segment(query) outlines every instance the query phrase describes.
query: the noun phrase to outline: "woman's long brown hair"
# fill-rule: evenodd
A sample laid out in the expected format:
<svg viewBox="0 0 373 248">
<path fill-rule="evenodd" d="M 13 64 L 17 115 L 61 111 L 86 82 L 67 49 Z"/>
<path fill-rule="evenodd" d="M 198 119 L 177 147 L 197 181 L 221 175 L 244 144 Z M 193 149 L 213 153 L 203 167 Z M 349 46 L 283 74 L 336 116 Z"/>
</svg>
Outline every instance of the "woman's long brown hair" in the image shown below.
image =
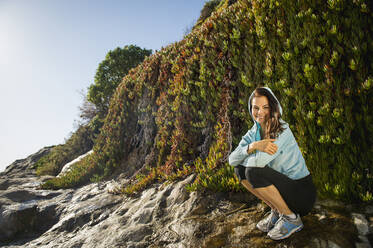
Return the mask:
<svg viewBox="0 0 373 248">
<path fill-rule="evenodd" d="M 267 89 L 263 88 L 256 88 L 253 97 L 252 96 L 251 101 L 250 105 L 252 109 L 252 100 L 254 97 L 263 96 L 267 97 L 269 103 L 270 111 L 270 116 L 267 122 L 266 129 L 267 130 L 263 130 L 265 134 L 263 138 L 277 138 L 280 133 L 285 129 L 282 125 L 280 121 L 281 115 L 279 108 L 279 104 L 277 100 L 275 98 Z M 251 108 L 250 111 L 251 113 Z"/>
</svg>

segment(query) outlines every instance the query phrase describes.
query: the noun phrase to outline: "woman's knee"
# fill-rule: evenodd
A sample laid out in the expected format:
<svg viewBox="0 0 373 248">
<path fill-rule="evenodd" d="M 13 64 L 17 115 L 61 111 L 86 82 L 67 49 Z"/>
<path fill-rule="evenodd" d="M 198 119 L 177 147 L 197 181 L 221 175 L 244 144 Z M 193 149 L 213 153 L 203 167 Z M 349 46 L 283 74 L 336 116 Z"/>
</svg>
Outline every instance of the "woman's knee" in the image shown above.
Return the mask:
<svg viewBox="0 0 373 248">
<path fill-rule="evenodd" d="M 247 167 L 245 171 L 245 176 L 246 178 L 249 182 L 256 179 L 253 179 L 259 177 L 263 174 L 262 173 L 263 168 L 255 167 Z"/>
<path fill-rule="evenodd" d="M 245 175 L 245 168 L 247 168 L 241 165 L 239 165 L 235 167 L 234 170 L 235 174 L 239 180 L 240 181 L 244 180 L 245 178 L 246 180 Z"/>
<path fill-rule="evenodd" d="M 266 168 L 258 167 L 247 167 L 245 171 L 245 176 L 249 183 L 255 188 L 261 187 L 265 187 L 270 185 L 273 183 L 271 183 L 267 180 L 266 173 Z"/>
</svg>

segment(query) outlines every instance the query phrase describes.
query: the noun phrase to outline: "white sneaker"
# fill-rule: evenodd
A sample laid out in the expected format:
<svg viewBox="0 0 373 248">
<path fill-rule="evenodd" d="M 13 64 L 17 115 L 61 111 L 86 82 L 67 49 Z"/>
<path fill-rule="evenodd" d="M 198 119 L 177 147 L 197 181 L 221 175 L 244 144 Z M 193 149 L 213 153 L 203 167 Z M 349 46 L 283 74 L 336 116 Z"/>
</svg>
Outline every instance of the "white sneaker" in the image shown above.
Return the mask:
<svg viewBox="0 0 373 248">
<path fill-rule="evenodd" d="M 280 217 L 278 212 L 273 210 L 270 211 L 266 213 L 267 216 L 263 219 L 257 223 L 256 227 L 260 230 L 264 232 L 268 232 L 274 227 L 276 222 L 278 221 L 279 217 Z"/>
<path fill-rule="evenodd" d="M 269 231 L 267 235 L 272 239 L 275 240 L 279 240 L 287 238 L 292 234 L 299 231 L 303 228 L 303 224 L 301 219 L 299 215 L 297 213 L 295 220 L 291 219 L 284 215 L 281 215 L 280 217 L 273 228 Z"/>
</svg>

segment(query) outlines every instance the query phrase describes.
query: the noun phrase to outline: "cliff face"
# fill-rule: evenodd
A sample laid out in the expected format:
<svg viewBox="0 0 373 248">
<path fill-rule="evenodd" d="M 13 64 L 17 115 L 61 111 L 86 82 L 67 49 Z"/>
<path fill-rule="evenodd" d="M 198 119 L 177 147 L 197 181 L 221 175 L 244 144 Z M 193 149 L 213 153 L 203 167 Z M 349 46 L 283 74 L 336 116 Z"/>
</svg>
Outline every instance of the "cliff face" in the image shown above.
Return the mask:
<svg viewBox="0 0 373 248">
<path fill-rule="evenodd" d="M 373 2 L 368 0 L 348 1 L 321 0 L 299 1 L 288 0 L 274 1 L 244 0 L 226 1 L 215 12 L 182 40 L 162 49 L 146 59 L 124 77 L 112 98 L 108 115 L 94 146 L 92 155 L 78 163 L 66 176 L 50 182 L 47 186 L 58 188 L 81 185 L 93 178 L 109 176 L 114 172 L 127 171 L 129 177 L 138 170 L 149 176 L 134 188 L 149 184 L 159 178 L 166 180 L 173 179 L 195 172 L 197 177 L 193 187 L 235 192 L 239 187 L 238 181 L 233 179 L 233 170 L 226 162 L 227 155 L 253 123 L 247 111 L 248 96 L 256 87 L 265 85 L 271 88 L 283 106 L 283 119 L 289 123 L 304 156 L 320 194 L 330 195 L 348 202 L 367 202 L 373 200 L 372 146 L 373 142 L 373 65 L 371 61 L 373 54 Z"/>
<path fill-rule="evenodd" d="M 144 191 L 139 195 L 131 198 L 113 194 L 114 189 L 126 181 L 122 176 L 107 182 L 89 184 L 80 188 L 54 191 L 39 189 L 40 183 L 48 178 L 36 178 L 33 166 L 35 161 L 50 149 L 45 148 L 23 160 L 18 160 L 8 167 L 0 176 L 0 246 L 5 247 L 174 247 L 293 247 L 356 247 L 370 247 L 367 238 L 372 237 L 372 206 L 358 209 L 353 206 L 345 206 L 333 201 L 319 201 L 310 215 L 304 217 L 304 229 L 287 240 L 280 242 L 275 242 L 267 239 L 265 234 L 256 229 L 255 225 L 265 214 L 265 207 L 247 193 L 189 193 L 184 187 L 195 179 L 192 175 L 178 182 L 169 184 L 156 184 Z M 351 211 L 357 212 L 351 215 Z"/>
</svg>

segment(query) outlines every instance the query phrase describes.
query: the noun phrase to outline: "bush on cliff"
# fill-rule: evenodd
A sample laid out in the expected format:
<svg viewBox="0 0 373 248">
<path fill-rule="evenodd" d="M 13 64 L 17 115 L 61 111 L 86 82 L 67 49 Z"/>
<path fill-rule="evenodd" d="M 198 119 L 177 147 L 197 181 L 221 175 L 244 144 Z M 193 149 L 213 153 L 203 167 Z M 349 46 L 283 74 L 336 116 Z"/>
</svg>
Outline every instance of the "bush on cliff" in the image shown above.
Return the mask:
<svg viewBox="0 0 373 248">
<path fill-rule="evenodd" d="M 45 156 L 38 161 L 36 165 L 38 175 L 46 175 L 44 174 L 54 175 L 58 174 L 64 165 L 81 155 L 92 149 L 94 141 L 99 131 L 103 124 L 103 119 L 107 114 L 109 102 L 116 88 L 128 71 L 143 61 L 145 57 L 150 55 L 152 52 L 151 50 L 143 49 L 135 45 L 127 45 L 122 48 L 117 48 L 108 52 L 104 60 L 99 65 L 95 77 L 95 82 L 89 86 L 87 95 L 83 95 L 83 104 L 79 107 L 80 111 L 80 117 L 82 121 L 78 128 L 65 143 L 57 146 L 52 149 L 51 153 Z"/>
<path fill-rule="evenodd" d="M 135 67 L 144 60 L 144 58 L 152 53 L 152 50 L 143 49 L 135 45 L 127 45 L 122 48 L 118 47 L 113 50 L 108 52 L 105 58 L 99 65 L 97 71 L 95 75 L 95 82 L 89 86 L 88 92 L 87 99 L 91 102 L 106 116 L 108 109 L 110 100 L 115 90 L 129 70 Z"/>
<path fill-rule="evenodd" d="M 65 144 L 58 145 L 52 148 L 51 152 L 44 156 L 35 163 L 36 173 L 39 175 L 57 175 L 65 164 L 76 158 L 80 155 L 85 153 L 92 149 L 93 145 L 93 138 L 95 134 L 94 130 L 88 125 L 84 125 L 86 126 L 81 126 L 66 140 Z M 96 132 L 97 135 L 97 129 Z"/>
<path fill-rule="evenodd" d="M 248 95 L 258 86 L 266 85 L 274 91 L 284 108 L 283 118 L 290 124 L 321 196 L 331 196 L 348 201 L 371 201 L 373 184 L 373 101 L 373 2 L 366 0 L 295 1 L 289 0 L 240 0 L 229 6 L 225 0 L 225 8 L 220 8 L 182 40 L 167 47 L 149 57 L 126 76 L 116 90 L 102 129 L 89 159 L 77 164 L 74 185 L 79 185 L 89 178 L 109 175 L 114 171 L 133 171 L 144 174 L 124 190 L 129 193 L 139 190 L 155 180 L 171 180 L 194 172 L 198 175 L 189 189 L 240 190 L 239 186 L 226 159 L 232 148 L 237 145 L 241 137 L 252 124 L 247 108 Z M 145 130 L 154 130 L 147 135 L 154 141 L 147 145 L 144 163 L 140 166 L 130 160 L 139 143 L 133 136 Z M 48 186 L 70 187 L 73 176 L 51 180 Z"/>
</svg>

